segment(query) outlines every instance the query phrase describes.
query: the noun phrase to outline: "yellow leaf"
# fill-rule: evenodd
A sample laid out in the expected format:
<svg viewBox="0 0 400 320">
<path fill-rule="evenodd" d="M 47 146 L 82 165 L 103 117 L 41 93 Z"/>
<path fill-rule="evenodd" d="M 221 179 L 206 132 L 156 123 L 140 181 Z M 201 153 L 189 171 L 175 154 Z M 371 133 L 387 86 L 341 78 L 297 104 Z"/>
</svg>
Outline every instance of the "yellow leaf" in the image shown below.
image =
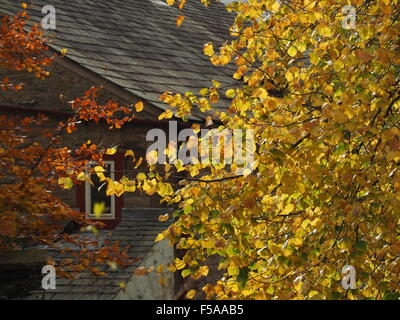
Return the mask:
<svg viewBox="0 0 400 320">
<path fill-rule="evenodd" d="M 285 75 L 285 76 L 288 81 L 292 81 L 294 79 L 293 74 L 289 71 L 287 71 Z"/>
<path fill-rule="evenodd" d="M 299 238 L 295 238 L 291 239 L 290 243 L 296 247 L 300 247 L 303 243 L 303 240 Z"/>
<path fill-rule="evenodd" d="M 277 1 L 272 5 L 272 9 L 274 12 L 278 12 L 280 8 L 280 3 Z"/>
<path fill-rule="evenodd" d="M 269 99 L 268 99 L 264 102 L 264 106 L 270 111 L 274 111 L 277 107 L 277 101 L 275 99 L 271 98 Z"/>
<path fill-rule="evenodd" d="M 303 52 L 307 50 L 307 45 L 304 43 L 300 43 L 296 46 L 297 48 L 300 52 Z"/>
<path fill-rule="evenodd" d="M 288 51 L 288 53 L 291 57 L 295 57 L 298 51 L 297 51 L 296 47 L 292 46 L 291 46 Z"/>
<path fill-rule="evenodd" d="M 125 157 L 130 156 L 133 158 L 135 158 L 134 153 L 132 150 L 127 150 L 125 154 Z"/>
<path fill-rule="evenodd" d="M 121 282 L 120 281 L 119 286 L 120 288 L 125 289 L 126 285 L 125 283 Z"/>
<path fill-rule="evenodd" d="M 226 96 L 229 98 L 234 98 L 235 94 L 235 90 L 233 89 L 228 89 L 226 92 Z"/>
<path fill-rule="evenodd" d="M 210 249 L 214 247 L 214 242 L 210 240 L 203 240 L 201 243 L 202 247 L 205 248 L 206 248 Z"/>
<path fill-rule="evenodd" d="M 287 205 L 286 206 L 282 213 L 283 215 L 288 214 L 293 211 L 294 207 L 295 206 L 291 203 Z"/>
<path fill-rule="evenodd" d="M 259 98 L 264 100 L 268 98 L 269 96 L 268 92 L 267 90 L 263 88 L 259 88 L 256 92 L 256 94 Z"/>
<path fill-rule="evenodd" d="M 58 184 L 63 185 L 63 188 L 66 189 L 71 189 L 73 187 L 73 183 L 71 178 L 69 177 L 63 177 L 58 179 Z"/>
<path fill-rule="evenodd" d="M 77 179 L 81 181 L 85 181 L 88 180 L 88 176 L 83 172 L 82 172 L 78 174 Z"/>
<path fill-rule="evenodd" d="M 320 59 L 318 55 L 314 52 L 313 51 L 310 55 L 310 62 L 315 65 L 316 64 L 320 61 Z"/>
<path fill-rule="evenodd" d="M 242 173 L 244 175 L 242 176 L 247 176 L 251 174 L 252 172 L 253 171 L 249 168 L 245 168 Z"/>
<path fill-rule="evenodd" d="M 215 88 L 219 88 L 221 85 L 221 83 L 215 80 L 212 80 L 212 82 Z"/>
<path fill-rule="evenodd" d="M 224 65 L 228 64 L 231 60 L 231 56 L 227 55 L 221 55 L 220 58 L 220 64 L 223 65 Z"/>
<path fill-rule="evenodd" d="M 167 4 L 171 6 L 174 4 L 175 0 L 167 0 Z"/>
<path fill-rule="evenodd" d="M 168 221 L 169 217 L 169 214 L 167 213 L 163 215 L 160 215 L 158 218 L 158 219 L 161 223 L 162 222 Z"/>
<path fill-rule="evenodd" d="M 160 241 L 164 239 L 164 235 L 161 233 L 159 234 L 158 234 L 154 242 L 156 242 Z"/>
<path fill-rule="evenodd" d="M 159 265 L 156 270 L 159 274 L 160 273 L 164 271 L 164 265 Z"/>
<path fill-rule="evenodd" d="M 97 235 L 99 233 L 96 227 L 95 227 L 91 225 L 88 226 L 84 229 L 87 231 L 88 231 L 92 232 Z"/>
<path fill-rule="evenodd" d="M 101 216 L 105 209 L 105 202 L 100 202 L 102 203 L 95 203 L 93 207 L 93 212 L 97 219 L 98 218 Z"/>
<path fill-rule="evenodd" d="M 211 57 L 212 56 L 214 55 L 214 51 L 212 43 L 207 43 L 203 48 L 204 54 Z"/>
<path fill-rule="evenodd" d="M 235 276 L 239 274 L 240 271 L 238 266 L 230 266 L 229 268 L 228 266 L 228 271 L 229 275 Z"/>
<path fill-rule="evenodd" d="M 134 169 L 137 169 L 139 167 L 143 160 L 142 156 L 137 162 L 135 165 Z"/>
<path fill-rule="evenodd" d="M 146 174 L 142 172 L 138 173 L 136 177 L 138 181 L 142 181 L 146 179 Z"/>
<path fill-rule="evenodd" d="M 168 119 L 173 117 L 173 112 L 169 109 L 168 109 L 160 115 L 158 119 L 160 120 L 164 119 Z"/>
<path fill-rule="evenodd" d="M 271 243 L 268 247 L 271 252 L 276 255 L 277 253 L 278 255 L 281 251 L 281 247 L 278 245 L 274 243 Z"/>
<path fill-rule="evenodd" d="M 211 63 L 215 65 L 218 65 L 219 63 L 219 57 L 217 55 L 213 55 L 210 59 Z"/>
<path fill-rule="evenodd" d="M 135 104 L 135 108 L 136 112 L 140 112 L 143 111 L 144 107 L 144 105 L 142 101 L 140 101 Z"/>
<path fill-rule="evenodd" d="M 196 292 L 197 291 L 193 289 L 191 290 L 188 292 L 187 291 L 186 298 L 189 299 L 193 299 L 194 295 L 195 297 Z"/>
<path fill-rule="evenodd" d="M 105 172 L 105 169 L 101 166 L 95 166 L 94 171 L 97 173 L 95 174 L 99 174 Z"/>
<path fill-rule="evenodd" d="M 201 266 L 199 270 L 199 273 L 203 276 L 207 276 L 209 272 L 209 267 L 207 266 Z"/>
<path fill-rule="evenodd" d="M 319 33 L 323 36 L 328 37 L 332 36 L 333 32 L 334 31 L 330 28 L 331 27 L 325 26 L 321 28 L 320 27 Z"/>
<path fill-rule="evenodd" d="M 112 148 L 107 149 L 106 154 L 109 155 L 114 155 L 116 153 L 117 149 L 116 147 Z"/>
</svg>

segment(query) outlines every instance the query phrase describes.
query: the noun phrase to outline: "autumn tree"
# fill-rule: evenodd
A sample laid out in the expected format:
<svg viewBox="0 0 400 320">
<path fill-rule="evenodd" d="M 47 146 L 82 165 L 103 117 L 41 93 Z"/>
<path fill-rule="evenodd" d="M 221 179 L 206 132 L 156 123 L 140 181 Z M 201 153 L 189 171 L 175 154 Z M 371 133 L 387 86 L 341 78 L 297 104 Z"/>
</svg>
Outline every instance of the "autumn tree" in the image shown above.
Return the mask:
<svg viewBox="0 0 400 320">
<path fill-rule="evenodd" d="M 76 98 L 72 103 L 71 116 L 65 121 L 52 126 L 45 116 L 28 117 L 0 115 L 0 254 L 20 249 L 28 245 L 44 244 L 51 248 L 60 250 L 59 243 L 63 244 L 62 252 L 69 254 L 69 258 L 61 261 L 48 261 L 58 265 L 58 276 L 70 276 L 83 270 L 88 270 L 101 276 L 98 264 L 108 264 L 114 268 L 118 265 L 124 266 L 130 262 L 124 249 L 115 244 L 99 246 L 97 241 L 62 231 L 67 222 L 73 222 L 86 230 L 96 231 L 102 225 L 85 220 L 82 214 L 72 209 L 53 194 L 60 189 L 70 189 L 77 182 L 87 180 L 95 168 L 89 169 L 89 162 L 93 161 L 101 167 L 103 155 L 108 152 L 106 148 L 101 148 L 89 141 L 84 141 L 76 151 L 68 147 L 68 135 L 77 131 L 77 123 L 84 121 L 103 121 L 111 128 L 119 128 L 133 118 L 133 108 L 122 107 L 112 101 L 100 106 L 96 100 L 99 88 L 93 87 L 86 91 L 81 98 Z M 56 58 L 49 55 L 43 30 L 36 24 L 29 28 L 27 24 L 29 18 L 26 4 L 22 4 L 22 9 L 15 17 L 5 16 L 1 18 L 0 33 L 0 69 L 12 71 L 30 71 L 33 77 L 45 79 L 49 74 L 47 68 Z M 7 76 L 0 80 L 0 87 L 3 91 L 12 90 L 17 94 L 21 90 L 30 90 L 22 83 L 11 83 Z"/>
<path fill-rule="evenodd" d="M 291 1 L 249 0 L 228 4 L 227 9 L 236 15 L 226 42 L 218 48 L 209 43 L 204 46 L 204 52 L 215 66 L 234 66 L 233 78 L 237 80 L 236 85 L 226 89 L 214 80 L 212 87 L 202 89 L 198 94 L 166 92 L 161 99 L 171 106 L 160 118 L 188 117 L 194 108 L 213 113 L 213 121 L 220 124 L 219 130 L 252 129 L 255 134 L 255 160 L 247 171 L 240 175 L 235 174 L 235 165 L 221 164 L 195 164 L 183 166 L 179 160 L 171 164 L 182 172 L 187 172 L 190 178 L 181 182 L 182 187 L 171 194 L 163 194 L 165 202 L 180 207 L 174 214 L 176 222 L 157 239 L 167 238 L 186 253 L 182 259 L 177 259 L 171 270 L 181 272 L 184 277 L 198 278 L 208 274 L 207 257 L 219 256 L 219 269 L 224 270 L 224 277 L 215 283 L 209 283 L 203 289 L 208 298 L 227 299 L 391 299 L 400 297 L 400 196 L 400 124 L 400 7 L 397 0 L 295 0 Z M 348 265 L 356 269 L 356 289 L 342 287 L 342 268 Z M 159 192 L 156 185 L 162 178 L 142 178 L 139 184 L 150 192 Z M 224 95 L 231 100 L 225 113 L 212 108 Z M 201 0 L 206 5 L 212 1 Z M 182 0 L 179 7 L 184 11 Z"/>
<path fill-rule="evenodd" d="M 132 186 L 149 194 L 158 193 L 168 205 L 179 207 L 174 214 L 176 220 L 171 227 L 157 237 L 157 241 L 165 238 L 187 253 L 180 259 L 176 259 L 170 270 L 180 272 L 185 277 L 199 278 L 208 274 L 207 257 L 217 257 L 224 275 L 218 282 L 207 284 L 203 289 L 209 299 L 388 299 L 399 298 L 400 244 L 399 238 L 400 132 L 398 125 L 400 102 L 399 74 L 400 52 L 400 8 L 397 0 L 320 0 L 277 1 L 273 0 L 249 0 L 229 4 L 228 9 L 236 16 L 225 44 L 218 48 L 209 43 L 204 45 L 204 54 L 208 55 L 212 64 L 234 69 L 232 76 L 237 85 L 227 88 L 216 81 L 196 93 L 164 93 L 161 99 L 171 107 L 160 118 L 181 117 L 186 120 L 194 109 L 213 114 L 206 122 L 217 124 L 219 130 L 252 130 L 255 135 L 254 160 L 238 175 L 239 165 L 226 163 L 197 163 L 186 165 L 172 156 L 176 151 L 177 144 L 168 146 L 165 152 L 173 161 L 164 165 L 163 175 L 150 165 L 150 173 L 141 172 L 135 178 L 116 181 L 101 176 L 101 170 L 95 172 L 108 183 L 108 194 L 114 194 L 132 191 Z M 31 189 L 43 196 L 49 180 L 54 186 L 57 181 L 68 187 L 79 178 L 86 179 L 83 163 L 77 165 L 72 152 L 57 147 L 57 137 L 48 149 L 32 145 L 29 153 L 12 151 L 20 147 L 25 134 L 12 132 L 12 122 L 3 125 L 10 133 L 3 136 L 5 163 L 2 172 L 14 167 L 15 182 L 2 185 L 4 190 L 15 185 L 13 193 L 8 197 L 18 197 L 18 191 L 32 180 Z M 92 89 L 73 104 L 75 112 L 71 121 L 60 125 L 60 129 L 72 132 L 77 119 L 96 120 L 102 117 L 104 108 L 119 109 L 115 104 L 100 106 L 95 103 L 96 90 Z M 347 289 L 341 285 L 343 266 L 352 266 L 356 271 L 356 289 Z M 26 215 L 25 211 L 7 207 L 9 198 L 3 197 L 1 203 L 10 222 Z M 179 189 L 167 182 L 174 168 L 185 177 Z M 42 214 L 44 208 L 30 202 L 20 194 L 17 204 L 34 208 L 33 213 Z M 1 228 L 2 238 L 12 242 L 23 228 L 6 235 L 11 228 Z M 99 160 L 101 152 L 84 143 L 81 150 Z M 213 109 L 223 95 L 230 101 L 224 112 Z M 184 23 L 185 0 L 180 0 L 178 6 L 183 13 L 177 17 L 177 27 Z M 47 166 L 54 168 L 51 178 L 40 180 Z M 3 87 L 21 88 L 4 80 Z M 28 170 L 27 162 L 39 164 Z M 31 172 L 43 168 L 37 176 Z M 25 69 L 28 65 L 22 63 L 18 68 Z M 199 126 L 194 124 L 193 131 L 198 132 Z M 150 153 L 148 160 L 158 156 Z M 201 0 L 206 6 L 211 0 Z M 167 0 L 171 6 L 177 1 Z"/>
</svg>

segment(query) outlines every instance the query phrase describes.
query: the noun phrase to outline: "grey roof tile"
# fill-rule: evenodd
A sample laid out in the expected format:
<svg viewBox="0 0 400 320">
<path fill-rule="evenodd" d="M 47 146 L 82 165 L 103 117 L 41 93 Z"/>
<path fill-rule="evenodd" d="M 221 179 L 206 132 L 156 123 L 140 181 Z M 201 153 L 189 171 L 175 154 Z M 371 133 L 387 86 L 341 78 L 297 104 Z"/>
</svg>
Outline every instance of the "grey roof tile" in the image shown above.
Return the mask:
<svg viewBox="0 0 400 320">
<path fill-rule="evenodd" d="M 156 236 L 170 225 L 171 221 L 161 222 L 157 220 L 158 216 L 170 210 L 166 209 L 129 209 L 123 211 L 122 221 L 113 231 L 107 230 L 99 232 L 99 241 L 109 240 L 112 242 L 121 240 L 121 246 L 130 245 L 128 255 L 133 259 L 137 259 L 136 263 L 124 269 L 119 269 L 113 272 L 107 272 L 104 277 L 97 277 L 86 271 L 79 274 L 76 279 L 72 280 L 62 279 L 57 279 L 55 290 L 47 291 L 36 289 L 30 292 L 28 296 L 21 297 L 24 299 L 49 299 L 53 300 L 76 299 L 80 300 L 93 299 L 99 300 L 106 299 L 112 299 L 121 289 L 119 283 L 128 281 L 136 267 L 140 264 L 140 259 L 142 258 L 152 250 Z M 66 257 L 64 256 L 58 256 L 58 260 Z M 87 234 L 92 237 L 92 234 Z"/>
<path fill-rule="evenodd" d="M 180 29 L 175 26 L 176 17 L 181 14 L 177 8 L 167 6 L 164 0 L 129 0 L 125 1 L 113 0 L 84 1 L 76 0 L 35 0 L 34 5 L 30 10 L 32 21 L 38 22 L 42 20 L 41 6 L 52 5 L 56 8 L 57 20 L 57 28 L 49 33 L 56 36 L 48 45 L 57 50 L 65 47 L 69 50 L 67 56 L 82 66 L 94 72 L 163 110 L 168 107 L 159 100 L 159 95 L 165 91 L 181 92 L 190 91 L 197 93 L 199 89 L 210 86 L 210 80 L 219 80 L 224 87 L 236 83 L 231 77 L 231 68 L 219 68 L 212 65 L 209 60 L 202 52 L 203 44 L 212 41 L 218 46 L 224 42 L 230 24 L 234 16 L 227 12 L 222 3 L 214 3 L 207 8 L 197 1 L 188 2 L 183 11 L 186 19 Z M 20 4 L 12 0 L 2 0 L 0 4 L 0 12 L 13 13 Z M 221 100 L 220 109 L 225 107 L 227 100 Z"/>
</svg>

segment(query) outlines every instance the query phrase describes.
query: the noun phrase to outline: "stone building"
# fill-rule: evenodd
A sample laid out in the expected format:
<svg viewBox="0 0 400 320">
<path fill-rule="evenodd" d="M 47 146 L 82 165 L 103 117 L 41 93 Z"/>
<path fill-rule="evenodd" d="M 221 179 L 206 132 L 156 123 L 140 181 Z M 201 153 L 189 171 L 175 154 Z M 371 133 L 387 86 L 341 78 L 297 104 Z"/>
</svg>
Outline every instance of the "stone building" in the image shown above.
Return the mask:
<svg viewBox="0 0 400 320">
<path fill-rule="evenodd" d="M 130 148 L 143 157 L 147 148 L 146 133 L 151 129 L 168 127 L 168 123 L 158 120 L 158 116 L 168 107 L 160 101 L 159 96 L 166 91 L 181 93 L 188 91 L 198 92 L 200 88 L 209 87 L 211 80 L 217 80 L 225 86 L 234 83 L 227 69 L 213 66 L 202 52 L 203 45 L 211 41 L 216 45 L 224 43 L 232 17 L 221 4 L 213 4 L 206 8 L 198 1 L 189 1 L 183 11 L 185 19 L 180 29 L 175 26 L 176 18 L 183 13 L 176 6 L 170 7 L 162 0 L 129 0 L 125 1 L 111 0 L 84 1 L 80 0 L 35 0 L 33 4 L 26 1 L 32 22 L 41 23 L 48 14 L 51 5 L 55 13 L 55 29 L 47 29 L 49 54 L 58 53 L 67 48 L 66 56 L 55 61 L 50 68 L 50 77 L 44 81 L 24 72 L 10 73 L 6 70 L 0 70 L 0 78 L 7 74 L 11 81 L 27 83 L 27 88 L 18 93 L 2 93 L 0 97 L 0 113 L 23 116 L 42 113 L 49 117 L 51 126 L 68 117 L 71 111 L 68 101 L 82 96 L 87 89 L 95 85 L 103 87 L 101 99 L 114 101 L 124 105 L 143 101 L 145 110 L 138 115 L 138 119 L 117 130 L 109 130 L 105 124 L 85 123 L 78 128 L 78 134 L 70 136 L 69 143 L 72 148 L 88 140 L 108 146 L 119 146 L 120 152 Z M 156 216 L 165 212 L 156 196 L 150 197 L 136 192 L 109 199 L 109 208 L 100 218 L 113 232 L 110 238 L 133 244 L 132 256 L 144 257 L 138 264 L 165 263 L 174 258 L 174 250 L 165 243 L 153 246 L 154 236 L 169 224 L 157 222 Z M 138 280 L 128 271 L 115 274 L 108 279 L 98 280 L 83 276 L 75 282 L 60 282 L 56 291 L 43 294 L 39 291 L 27 292 L 23 295 L 32 298 L 58 299 L 75 297 L 100 299 L 123 298 L 174 298 L 174 280 L 171 275 L 167 276 L 169 285 L 160 287 L 155 279 Z M 60 198 L 73 207 L 77 207 L 90 218 L 93 197 L 99 196 L 90 185 L 82 184 L 72 191 L 59 192 Z M 129 171 L 130 165 L 119 152 L 107 159 L 117 179 Z M 20 268 L 23 275 L 24 265 L 16 256 L 5 259 L 0 256 L 0 272 L 6 273 L 11 268 Z M 19 8 L 19 1 L 1 0 L 0 5 L 0 14 L 13 15 Z M 127 285 L 123 292 L 117 283 L 123 278 Z M 96 281 L 108 281 L 106 286 L 95 286 Z M 200 113 L 190 121 L 200 121 L 203 117 Z M 189 125 L 178 120 L 179 126 L 185 127 Z M 152 288 L 143 293 L 137 288 Z M 0 290 L 0 294 L 7 297 L 7 293 Z M 101 232 L 106 237 L 109 233 L 105 230 Z M 141 281 L 151 281 L 145 286 Z"/>
</svg>

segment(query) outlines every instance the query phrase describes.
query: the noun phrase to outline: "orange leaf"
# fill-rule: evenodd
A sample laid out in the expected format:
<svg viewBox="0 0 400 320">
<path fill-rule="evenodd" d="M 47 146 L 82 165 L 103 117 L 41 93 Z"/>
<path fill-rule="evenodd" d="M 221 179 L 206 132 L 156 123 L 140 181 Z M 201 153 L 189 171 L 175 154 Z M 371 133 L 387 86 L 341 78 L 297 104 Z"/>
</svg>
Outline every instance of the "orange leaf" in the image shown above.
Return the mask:
<svg viewBox="0 0 400 320">
<path fill-rule="evenodd" d="M 138 276 L 142 276 L 147 274 L 148 272 L 148 270 L 144 267 L 139 267 L 141 268 L 136 268 L 134 272 L 134 275 Z"/>
<path fill-rule="evenodd" d="M 184 16 L 181 15 L 180 17 L 179 15 L 176 21 L 176 26 L 179 27 L 180 27 L 184 20 Z"/>
<path fill-rule="evenodd" d="M 372 59 L 372 56 L 365 51 L 361 50 L 356 50 L 355 52 L 355 56 L 356 55 L 358 59 L 362 60 L 363 62 L 367 62 Z"/>
<path fill-rule="evenodd" d="M 182 10 L 185 4 L 186 0 L 181 0 L 181 1 L 179 5 L 179 9 Z"/>
</svg>

